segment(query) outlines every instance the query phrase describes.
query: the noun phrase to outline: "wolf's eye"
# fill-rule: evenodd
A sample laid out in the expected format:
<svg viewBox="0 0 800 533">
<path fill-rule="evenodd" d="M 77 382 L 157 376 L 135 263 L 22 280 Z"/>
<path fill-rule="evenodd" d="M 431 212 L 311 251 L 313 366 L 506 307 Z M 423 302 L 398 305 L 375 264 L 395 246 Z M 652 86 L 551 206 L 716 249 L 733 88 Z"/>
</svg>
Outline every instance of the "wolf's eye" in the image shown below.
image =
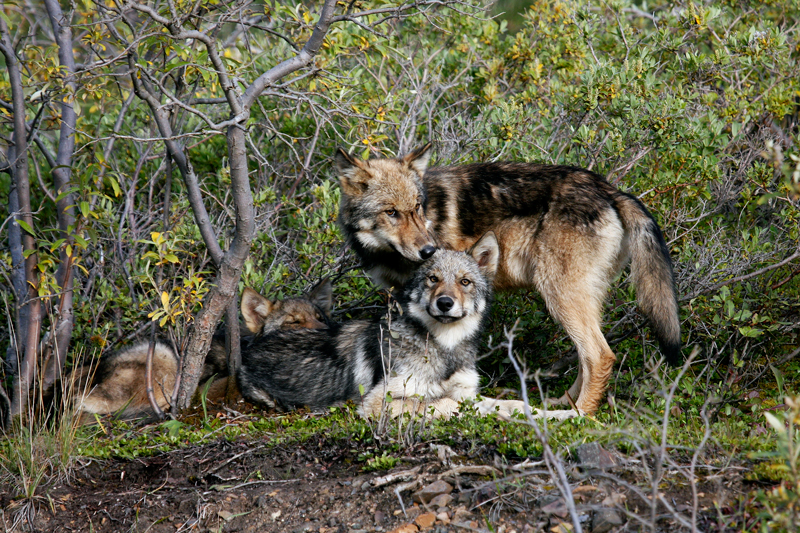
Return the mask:
<svg viewBox="0 0 800 533">
<path fill-rule="evenodd" d="M 437 283 L 439 281 L 437 277 L 435 276 L 429 276 L 428 280 L 429 279 L 432 283 Z"/>
<path fill-rule="evenodd" d="M 465 278 L 460 281 L 460 283 L 464 286 L 469 286 L 471 283 L 472 282 L 468 279 Z"/>
<path fill-rule="evenodd" d="M 397 210 L 393 209 L 389 209 L 391 210 L 386 210 L 385 212 L 387 215 L 388 216 L 393 218 L 397 216 Z"/>
<path fill-rule="evenodd" d="M 415 206 L 415 211 L 419 211 L 421 208 L 421 204 L 418 202 Z"/>
</svg>

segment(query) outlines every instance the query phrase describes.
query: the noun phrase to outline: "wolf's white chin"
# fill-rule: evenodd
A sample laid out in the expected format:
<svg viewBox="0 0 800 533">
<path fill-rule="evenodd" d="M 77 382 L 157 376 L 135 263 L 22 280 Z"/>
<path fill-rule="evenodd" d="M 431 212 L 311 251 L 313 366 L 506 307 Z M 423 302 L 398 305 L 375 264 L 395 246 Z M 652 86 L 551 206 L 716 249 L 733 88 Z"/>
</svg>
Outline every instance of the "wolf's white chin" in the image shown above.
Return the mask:
<svg viewBox="0 0 800 533">
<path fill-rule="evenodd" d="M 481 322 L 481 314 L 471 314 L 449 323 L 444 323 L 428 314 L 427 309 L 423 306 L 416 302 L 411 302 L 408 306 L 409 314 L 422 322 L 431 333 L 438 344 L 447 349 L 453 349 L 459 346 L 463 342 L 479 331 Z"/>
</svg>

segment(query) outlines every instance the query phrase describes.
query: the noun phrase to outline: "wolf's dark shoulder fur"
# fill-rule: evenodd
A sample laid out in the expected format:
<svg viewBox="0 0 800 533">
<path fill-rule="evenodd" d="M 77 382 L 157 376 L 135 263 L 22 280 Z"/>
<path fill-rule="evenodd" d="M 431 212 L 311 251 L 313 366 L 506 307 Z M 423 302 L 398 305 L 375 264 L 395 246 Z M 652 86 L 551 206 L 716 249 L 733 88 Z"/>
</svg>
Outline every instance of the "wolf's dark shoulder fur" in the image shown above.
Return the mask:
<svg viewBox="0 0 800 533">
<path fill-rule="evenodd" d="M 339 325 L 332 323 L 329 329 L 276 330 L 256 337 L 242 347 L 242 366 L 237 374 L 238 386 L 244 397 L 257 402 L 258 391 L 267 391 L 277 405 L 286 409 L 307 406 L 314 408 L 324 407 L 353 398 L 357 392 L 352 373 L 340 357 L 336 341 Z M 297 383 L 304 383 L 306 387 L 298 388 Z"/>
<path fill-rule="evenodd" d="M 512 217 L 540 217 L 549 213 L 571 224 L 590 225 L 597 221 L 604 209 L 615 203 L 615 197 L 621 193 L 598 174 L 578 167 L 524 163 L 477 163 L 459 166 L 429 168 L 423 177 L 426 215 L 434 222 L 434 229 L 439 234 L 446 223 L 443 215 L 454 201 L 457 207 L 461 232 L 467 235 L 480 235 L 499 221 Z"/>
</svg>

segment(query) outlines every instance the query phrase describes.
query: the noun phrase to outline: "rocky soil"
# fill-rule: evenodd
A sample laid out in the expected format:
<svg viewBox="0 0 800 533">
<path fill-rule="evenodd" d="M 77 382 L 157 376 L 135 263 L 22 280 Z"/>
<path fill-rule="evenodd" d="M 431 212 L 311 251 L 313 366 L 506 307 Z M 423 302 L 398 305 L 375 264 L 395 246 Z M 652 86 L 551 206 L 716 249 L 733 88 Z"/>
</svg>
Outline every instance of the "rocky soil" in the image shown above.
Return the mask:
<svg viewBox="0 0 800 533">
<path fill-rule="evenodd" d="M 425 444 L 409 451 L 392 470 L 364 473 L 352 444 L 321 441 L 285 448 L 267 447 L 266 441 L 242 442 L 220 441 L 135 460 L 90 460 L 78 468 L 71 482 L 49 489 L 47 496 L 34 503 L 9 500 L 11 495 L 0 493 L 6 530 L 31 529 L 38 531 L 153 532 L 205 531 L 354 533 L 371 532 L 412 533 L 418 531 L 442 532 L 459 531 L 518 533 L 535 531 L 574 532 L 567 504 L 541 461 L 507 463 L 486 450 L 454 450 L 448 446 Z M 620 458 L 593 444 L 579 448 L 579 465 L 570 466 L 571 488 L 577 516 L 583 530 L 595 533 L 639 529 L 644 525 L 631 517 L 637 513 L 647 520 L 649 511 L 634 493 L 606 480 L 602 470 L 613 467 L 623 474 L 627 467 L 619 463 Z M 700 519 L 711 529 L 722 498 L 729 498 L 736 482 L 715 483 L 699 494 Z M 672 503 L 678 515 L 691 516 L 691 493 L 677 485 L 670 486 Z M 679 519 L 660 511 L 656 531 L 680 530 Z"/>
</svg>

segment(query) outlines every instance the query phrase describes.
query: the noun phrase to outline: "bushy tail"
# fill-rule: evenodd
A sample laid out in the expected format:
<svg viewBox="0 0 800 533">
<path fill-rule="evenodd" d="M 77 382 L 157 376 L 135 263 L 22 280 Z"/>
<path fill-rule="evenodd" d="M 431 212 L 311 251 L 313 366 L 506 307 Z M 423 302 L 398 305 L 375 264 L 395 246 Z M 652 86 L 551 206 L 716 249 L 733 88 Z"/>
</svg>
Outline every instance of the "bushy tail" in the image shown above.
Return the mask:
<svg viewBox="0 0 800 533">
<path fill-rule="evenodd" d="M 92 377 L 89 386 L 76 391 L 75 410 L 81 414 L 81 421 L 92 422 L 95 414 L 102 415 L 114 413 L 117 418 L 124 420 L 143 418 L 150 419 L 154 414 L 146 390 L 146 360 L 150 342 L 143 342 L 127 349 L 110 355 L 101 360 L 93 376 L 84 369 L 79 369 L 75 378 L 82 381 L 86 378 Z M 177 357 L 169 346 L 156 342 L 153 358 L 153 385 L 155 398 L 160 408 L 164 410 L 170 406 L 168 396 L 172 393 L 178 370 Z M 87 393 L 82 389 L 89 389 Z"/>
<path fill-rule="evenodd" d="M 616 205 L 628 234 L 632 276 L 640 308 L 649 321 L 667 362 L 672 365 L 680 365 L 681 359 L 680 324 L 674 274 L 668 248 L 658 224 L 643 204 L 637 198 L 621 192 Z"/>
</svg>

